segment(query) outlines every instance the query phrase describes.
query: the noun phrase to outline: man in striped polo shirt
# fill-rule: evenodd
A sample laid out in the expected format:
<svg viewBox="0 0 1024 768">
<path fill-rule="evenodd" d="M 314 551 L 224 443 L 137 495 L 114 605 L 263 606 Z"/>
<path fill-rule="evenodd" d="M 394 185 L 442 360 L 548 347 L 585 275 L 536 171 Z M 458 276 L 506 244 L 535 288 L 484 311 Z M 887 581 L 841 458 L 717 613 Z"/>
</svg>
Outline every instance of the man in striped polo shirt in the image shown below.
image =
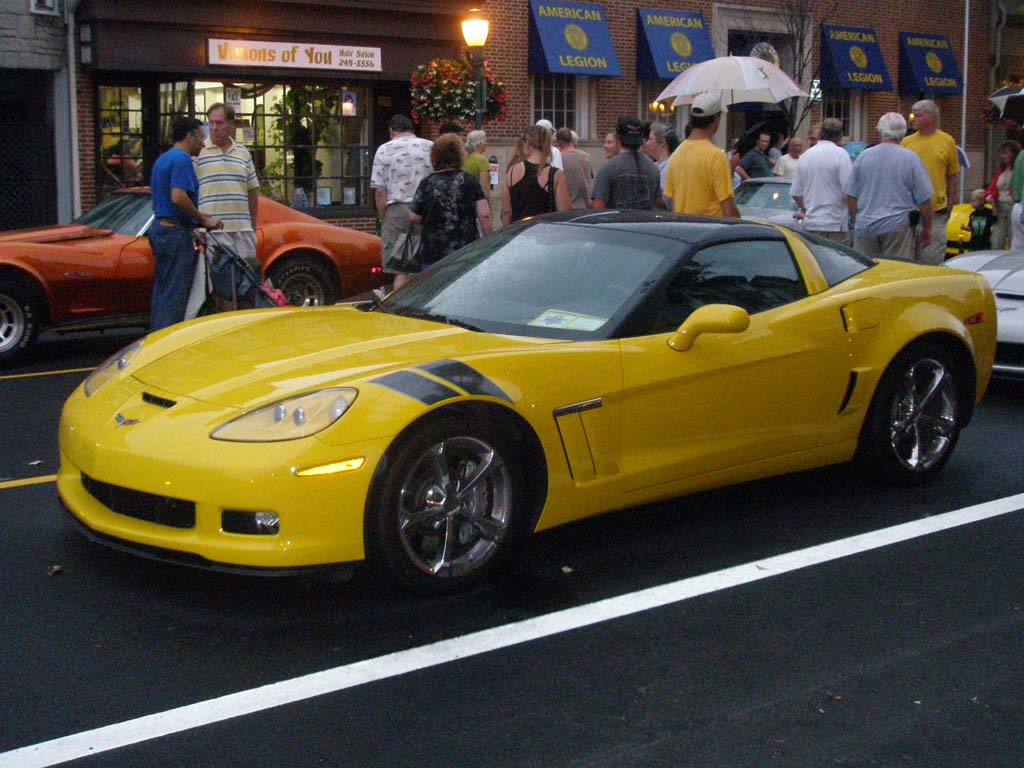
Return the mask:
<svg viewBox="0 0 1024 768">
<path fill-rule="evenodd" d="M 256 228 L 259 184 L 250 152 L 245 147 L 234 142 L 235 114 L 233 107 L 216 102 L 207 111 L 209 138 L 196 160 L 196 171 L 198 179 L 198 207 L 200 211 L 220 219 L 224 224 L 224 239 L 229 238 L 236 251 L 260 271 L 260 265 L 256 255 Z"/>
</svg>

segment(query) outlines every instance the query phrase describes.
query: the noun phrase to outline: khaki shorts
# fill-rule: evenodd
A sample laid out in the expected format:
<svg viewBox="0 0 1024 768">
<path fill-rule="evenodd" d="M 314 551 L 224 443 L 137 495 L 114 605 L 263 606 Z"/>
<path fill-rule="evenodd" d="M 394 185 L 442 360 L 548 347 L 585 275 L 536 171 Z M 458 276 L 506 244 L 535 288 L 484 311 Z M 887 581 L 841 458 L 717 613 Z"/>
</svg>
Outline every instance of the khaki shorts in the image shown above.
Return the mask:
<svg viewBox="0 0 1024 768">
<path fill-rule="evenodd" d="M 394 274 L 404 274 L 410 270 L 401 268 L 404 254 L 405 240 L 410 236 L 418 237 L 421 227 L 412 227 L 409 222 L 410 204 L 404 203 L 392 203 L 387 206 L 381 225 L 382 251 L 382 265 L 385 273 Z"/>
</svg>

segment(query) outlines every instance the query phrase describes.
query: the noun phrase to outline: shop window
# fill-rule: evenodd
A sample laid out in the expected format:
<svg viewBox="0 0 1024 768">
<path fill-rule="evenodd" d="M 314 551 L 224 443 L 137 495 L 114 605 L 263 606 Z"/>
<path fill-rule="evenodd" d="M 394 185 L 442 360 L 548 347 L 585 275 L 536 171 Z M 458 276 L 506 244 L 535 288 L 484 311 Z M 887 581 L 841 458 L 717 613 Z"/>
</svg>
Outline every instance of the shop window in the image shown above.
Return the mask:
<svg viewBox="0 0 1024 768">
<path fill-rule="evenodd" d="M 543 118 L 551 121 L 555 128 L 566 127 L 576 131 L 583 138 L 590 138 L 595 133 L 590 106 L 595 100 L 594 91 L 596 80 L 589 77 L 554 74 L 546 74 L 534 77 L 532 85 L 533 122 Z"/>
<path fill-rule="evenodd" d="M 844 90 L 828 90 L 822 93 L 822 118 L 837 118 L 843 123 L 843 135 L 853 140 L 863 140 L 863 100 L 862 91 Z"/>
<path fill-rule="evenodd" d="M 556 128 L 567 127 L 578 132 L 577 119 L 576 77 L 571 75 L 553 74 L 546 74 L 535 77 L 534 88 L 534 113 L 533 122 L 542 119 L 549 119 Z"/>
<path fill-rule="evenodd" d="M 98 184 L 100 197 L 105 197 L 118 188 L 141 184 L 143 180 L 143 100 L 141 87 L 115 86 L 99 86 L 97 92 L 100 145 L 99 150 Z"/>
<path fill-rule="evenodd" d="M 843 134 L 849 136 L 851 109 L 850 90 L 832 90 L 823 92 L 822 107 L 822 119 L 833 118 L 840 120 L 843 125 Z"/>
<path fill-rule="evenodd" d="M 174 118 L 181 116 L 187 116 L 191 113 L 190 106 L 189 90 L 190 83 L 186 81 L 179 82 L 164 82 L 159 85 L 158 113 L 159 117 L 159 141 L 160 151 L 164 151 L 173 145 L 173 134 L 172 129 Z"/>
<path fill-rule="evenodd" d="M 639 116 L 641 120 L 653 122 L 660 122 L 679 127 L 679 117 L 680 109 L 670 105 L 673 100 L 658 103 L 657 98 L 664 89 L 670 84 L 670 80 L 650 80 L 639 82 Z"/>
<path fill-rule="evenodd" d="M 264 194 L 297 207 L 321 208 L 341 206 L 371 206 L 369 183 L 370 160 L 368 106 L 370 91 L 367 87 L 345 85 L 220 83 L 197 82 L 195 89 L 196 113 L 202 116 L 213 103 L 221 102 L 233 105 L 236 112 L 236 140 L 250 149 Z"/>
</svg>

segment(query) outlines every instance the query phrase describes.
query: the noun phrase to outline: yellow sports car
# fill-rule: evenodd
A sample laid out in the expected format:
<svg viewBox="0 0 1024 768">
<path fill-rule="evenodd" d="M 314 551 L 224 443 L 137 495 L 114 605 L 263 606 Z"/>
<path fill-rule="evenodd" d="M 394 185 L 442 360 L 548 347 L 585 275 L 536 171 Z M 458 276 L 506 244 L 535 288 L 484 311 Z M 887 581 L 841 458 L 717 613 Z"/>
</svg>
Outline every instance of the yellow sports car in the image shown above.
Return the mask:
<svg viewBox="0 0 1024 768">
<path fill-rule="evenodd" d="M 952 207 L 946 230 L 947 242 L 946 259 L 969 251 L 971 236 L 969 229 L 965 229 L 969 224 L 971 214 L 974 210 L 971 203 L 961 203 Z M 992 209 L 992 205 L 988 203 L 987 208 Z"/>
<path fill-rule="evenodd" d="M 652 213 L 576 211 L 524 221 L 459 250 L 381 301 L 334 307 L 284 308 L 222 314 L 166 329 L 131 345 L 99 368 L 67 400 L 60 425 L 59 495 L 72 517 L 94 539 L 142 554 L 208 567 L 265 572 L 340 567 L 371 558 L 405 586 L 427 594 L 455 591 L 487 577 L 530 532 L 680 494 L 855 459 L 876 474 L 904 484 L 925 480 L 943 467 L 989 381 L 995 348 L 995 304 L 985 279 L 974 273 L 866 258 L 850 250 L 769 225 Z"/>
</svg>

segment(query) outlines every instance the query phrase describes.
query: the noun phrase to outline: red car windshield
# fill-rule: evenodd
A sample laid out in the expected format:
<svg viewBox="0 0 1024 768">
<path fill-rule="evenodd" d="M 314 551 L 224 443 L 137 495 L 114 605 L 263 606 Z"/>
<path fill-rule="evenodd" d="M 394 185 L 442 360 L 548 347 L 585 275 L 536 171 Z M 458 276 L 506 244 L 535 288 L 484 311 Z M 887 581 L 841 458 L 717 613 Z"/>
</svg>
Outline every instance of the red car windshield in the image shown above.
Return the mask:
<svg viewBox="0 0 1024 768">
<path fill-rule="evenodd" d="M 109 229 L 118 234 L 137 236 L 143 234 L 152 212 L 151 197 L 147 194 L 117 194 L 102 202 L 86 213 L 76 219 L 74 223 L 100 229 Z"/>
</svg>

